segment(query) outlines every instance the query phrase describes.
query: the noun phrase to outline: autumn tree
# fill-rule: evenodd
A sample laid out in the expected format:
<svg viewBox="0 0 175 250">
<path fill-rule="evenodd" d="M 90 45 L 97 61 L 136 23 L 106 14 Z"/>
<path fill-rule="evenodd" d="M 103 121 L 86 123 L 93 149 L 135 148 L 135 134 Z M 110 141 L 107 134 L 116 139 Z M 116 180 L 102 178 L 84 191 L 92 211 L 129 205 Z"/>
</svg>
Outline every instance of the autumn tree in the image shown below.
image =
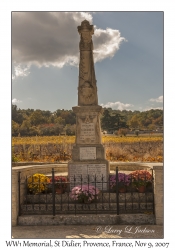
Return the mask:
<svg viewBox="0 0 175 250">
<path fill-rule="evenodd" d="M 37 126 L 38 125 L 46 122 L 46 120 L 43 115 L 41 110 L 37 110 L 35 111 L 31 114 L 30 119 L 31 124 Z"/>
<path fill-rule="evenodd" d="M 18 123 L 17 123 L 12 120 L 12 136 L 17 136 L 19 133 L 19 127 L 20 127 Z"/>
</svg>

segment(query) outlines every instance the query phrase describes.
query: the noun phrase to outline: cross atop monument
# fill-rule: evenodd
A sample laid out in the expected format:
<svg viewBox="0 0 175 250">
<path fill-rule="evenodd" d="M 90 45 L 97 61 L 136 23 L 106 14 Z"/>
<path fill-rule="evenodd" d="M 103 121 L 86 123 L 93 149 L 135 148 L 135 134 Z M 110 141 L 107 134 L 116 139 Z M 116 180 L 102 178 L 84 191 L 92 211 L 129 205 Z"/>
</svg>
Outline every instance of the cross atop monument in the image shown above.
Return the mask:
<svg viewBox="0 0 175 250">
<path fill-rule="evenodd" d="M 78 98 L 78 106 L 97 105 L 98 105 L 97 89 L 96 85 L 96 81 L 94 65 L 93 54 L 93 48 L 92 35 L 94 34 L 94 30 L 93 25 L 90 25 L 88 21 L 84 20 L 85 21 L 81 22 L 81 26 L 78 26 L 78 31 L 80 35 L 80 41 L 79 45 L 80 53 L 79 74 Z"/>
</svg>

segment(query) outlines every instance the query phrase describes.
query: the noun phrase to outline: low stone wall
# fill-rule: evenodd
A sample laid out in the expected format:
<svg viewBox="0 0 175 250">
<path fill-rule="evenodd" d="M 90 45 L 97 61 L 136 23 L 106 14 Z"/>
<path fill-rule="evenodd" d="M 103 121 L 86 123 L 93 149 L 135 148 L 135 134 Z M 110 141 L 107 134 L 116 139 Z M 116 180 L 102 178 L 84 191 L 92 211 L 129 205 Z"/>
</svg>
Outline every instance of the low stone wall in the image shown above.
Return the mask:
<svg viewBox="0 0 175 250">
<path fill-rule="evenodd" d="M 155 219 L 153 215 L 141 214 L 123 214 L 119 215 L 105 214 L 100 214 L 96 215 L 90 214 L 83 215 L 81 214 L 75 215 L 71 215 L 67 214 L 69 215 L 57 215 L 53 217 L 52 215 L 41 215 L 39 216 L 35 215 L 31 215 L 29 220 L 29 216 L 25 215 L 19 217 L 18 223 L 23 226 L 26 225 L 34 226 L 43 225 L 151 225 L 155 224 Z"/>
</svg>

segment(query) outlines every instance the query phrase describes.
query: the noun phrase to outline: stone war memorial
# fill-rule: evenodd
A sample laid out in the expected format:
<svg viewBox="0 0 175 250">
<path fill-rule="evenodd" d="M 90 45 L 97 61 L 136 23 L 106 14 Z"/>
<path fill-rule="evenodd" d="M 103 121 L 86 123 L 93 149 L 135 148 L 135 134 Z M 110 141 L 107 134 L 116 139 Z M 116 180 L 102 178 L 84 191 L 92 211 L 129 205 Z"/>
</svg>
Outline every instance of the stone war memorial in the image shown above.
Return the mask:
<svg viewBox="0 0 175 250">
<path fill-rule="evenodd" d="M 72 149 L 72 159 L 67 163 L 45 164 L 25 165 L 19 165 L 12 168 L 12 225 L 95 225 L 150 225 L 154 224 L 163 225 L 163 164 L 158 163 L 138 162 L 108 162 L 105 157 L 105 149 L 102 143 L 102 139 L 100 117 L 102 114 L 102 107 L 98 105 L 97 84 L 94 65 L 93 54 L 93 45 L 92 36 L 94 33 L 94 27 L 85 19 L 78 28 L 78 32 L 80 36 L 79 48 L 80 52 L 78 94 L 78 105 L 72 108 L 76 116 L 76 138 L 75 143 Z"/>
<path fill-rule="evenodd" d="M 73 183 L 76 178 L 76 183 L 80 182 L 82 177 L 82 183 L 87 183 L 89 174 L 89 183 L 94 182 L 95 176 L 97 181 L 96 186 L 100 189 L 102 189 L 102 184 L 101 182 L 103 177 L 103 190 L 107 190 L 107 183 L 109 176 L 109 162 L 105 158 L 105 150 L 102 144 L 101 132 L 100 117 L 102 111 L 102 107 L 98 105 L 97 87 L 96 83 L 97 83 L 95 72 L 93 56 L 93 46 L 92 35 L 94 34 L 94 30 L 93 25 L 90 25 L 88 21 L 84 20 L 78 28 L 80 39 L 79 47 L 80 53 L 79 73 L 78 96 L 78 106 L 72 108 L 76 115 L 76 141 L 72 151 L 72 160 L 68 164 L 68 174 L 71 186 L 72 187 L 74 186 Z"/>
</svg>

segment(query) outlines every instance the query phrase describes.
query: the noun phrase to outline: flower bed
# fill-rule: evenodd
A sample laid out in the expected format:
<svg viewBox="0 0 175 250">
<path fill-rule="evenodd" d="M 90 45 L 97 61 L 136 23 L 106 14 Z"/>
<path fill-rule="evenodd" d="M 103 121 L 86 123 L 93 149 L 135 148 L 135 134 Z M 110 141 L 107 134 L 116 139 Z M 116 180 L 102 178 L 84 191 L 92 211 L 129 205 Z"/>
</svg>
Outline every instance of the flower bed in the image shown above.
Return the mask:
<svg viewBox="0 0 175 250">
<path fill-rule="evenodd" d="M 127 175 L 128 174 L 122 173 L 118 173 L 118 184 L 119 192 L 137 192 L 137 191 L 141 192 L 152 191 L 152 176 L 148 171 L 144 170 L 136 170 Z M 112 175 L 110 178 L 110 188 L 112 192 L 116 192 L 116 175 Z"/>
</svg>

